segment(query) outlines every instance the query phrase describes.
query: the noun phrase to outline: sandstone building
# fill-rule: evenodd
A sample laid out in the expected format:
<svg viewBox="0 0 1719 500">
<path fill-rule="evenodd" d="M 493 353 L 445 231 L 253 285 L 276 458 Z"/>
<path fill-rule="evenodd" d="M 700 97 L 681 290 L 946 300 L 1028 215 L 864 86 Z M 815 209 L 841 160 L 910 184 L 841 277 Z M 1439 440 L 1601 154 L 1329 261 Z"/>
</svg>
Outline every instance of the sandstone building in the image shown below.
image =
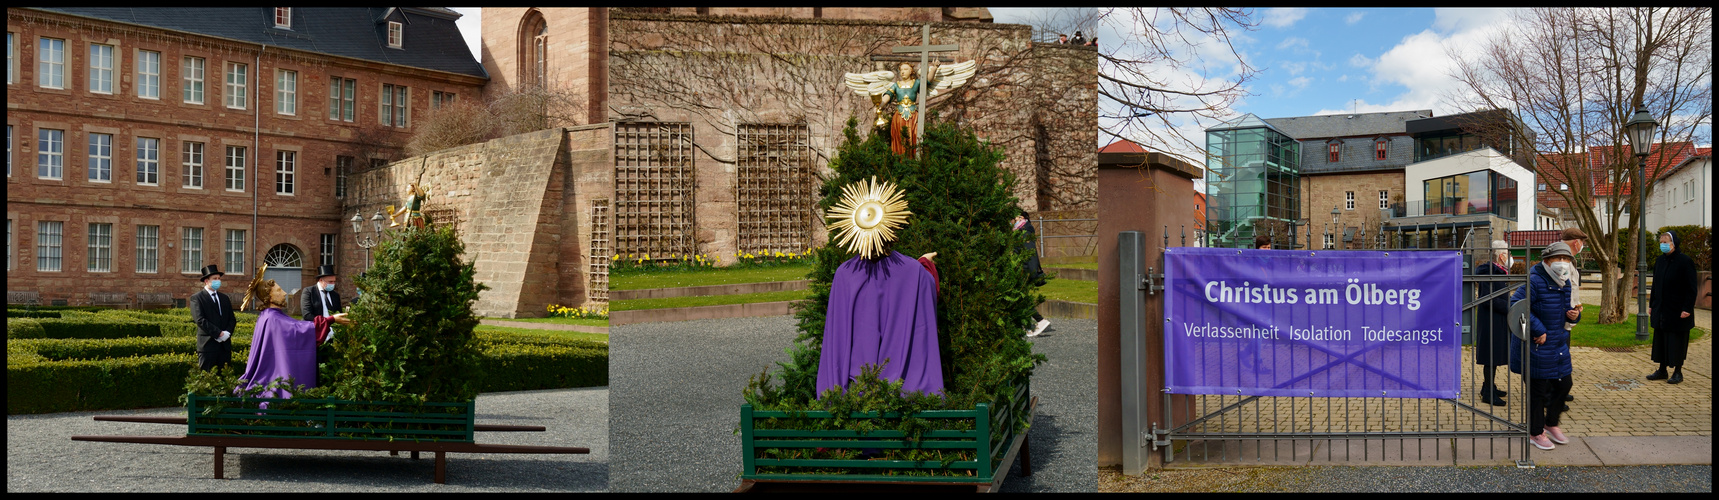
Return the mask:
<svg viewBox="0 0 1719 500">
<path fill-rule="evenodd" d="M 354 196 L 347 172 L 396 159 L 417 118 L 452 99 L 479 99 L 488 78 L 454 26 L 459 14 L 443 8 L 45 8 L 7 8 L 7 249 L 8 302 L 55 304 L 167 305 L 196 291 L 199 268 L 216 263 L 235 280 L 248 280 L 261 260 L 281 268 L 273 277 L 289 290 L 312 281 L 317 265 L 334 264 L 348 278 L 363 269 L 364 256 L 353 247 L 344 202 Z M 352 297 L 350 279 L 340 291 Z"/>
</svg>

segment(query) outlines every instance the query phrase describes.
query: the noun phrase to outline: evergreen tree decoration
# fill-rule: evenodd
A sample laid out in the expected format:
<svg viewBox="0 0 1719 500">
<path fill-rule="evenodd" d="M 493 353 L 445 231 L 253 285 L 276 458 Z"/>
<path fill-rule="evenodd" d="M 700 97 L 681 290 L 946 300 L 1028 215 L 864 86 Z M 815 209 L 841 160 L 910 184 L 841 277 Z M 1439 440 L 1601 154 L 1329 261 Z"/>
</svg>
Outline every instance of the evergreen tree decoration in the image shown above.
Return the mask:
<svg viewBox="0 0 1719 500">
<path fill-rule="evenodd" d="M 814 267 L 809 276 L 811 297 L 797 309 L 799 335 L 789 351 L 792 357 L 773 378 L 767 369 L 746 388 L 746 399 L 758 409 L 798 410 L 831 407 L 897 408 L 910 410 L 972 408 L 975 403 L 992 401 L 1012 384 L 1023 383 L 1045 356 L 1034 353 L 1023 335 L 1035 308 L 1042 299 L 1023 268 L 1028 256 L 1021 248 L 1028 235 L 1011 227 L 1018 201 L 1011 193 L 1016 177 L 1000 167 L 1001 151 L 977 138 L 972 132 L 947 123 L 928 124 L 923 144 L 924 160 L 892 153 L 885 133 L 859 138 L 853 118 L 844 130 L 845 140 L 830 163 L 835 175 L 820 188 L 819 214 L 827 213 L 843 199 L 843 187 L 875 178 L 880 182 L 893 182 L 903 191 L 912 214 L 897 232 L 898 239 L 887 248 L 914 257 L 933 252 L 941 279 L 937 313 L 945 398 L 938 400 L 911 393 L 905 398 L 894 391 L 852 391 L 844 395 L 833 391 L 820 401 L 813 400 L 832 278 L 837 268 L 855 254 L 834 243 L 816 250 Z M 848 398 L 878 400 L 855 406 Z M 771 385 L 771 378 L 782 381 L 780 387 Z"/>
<path fill-rule="evenodd" d="M 453 227 L 429 225 L 425 228 L 405 227 L 376 247 L 375 262 L 355 283 L 364 292 L 352 305 L 348 315 L 356 325 L 337 329 L 332 355 L 320 371 L 327 388 L 326 397 L 358 401 L 384 401 L 406 403 L 471 401 L 478 395 L 481 380 L 479 346 L 474 339 L 474 328 L 480 323 L 471 306 L 486 287 L 474 281 L 475 267 L 462 259 L 463 247 Z"/>
</svg>

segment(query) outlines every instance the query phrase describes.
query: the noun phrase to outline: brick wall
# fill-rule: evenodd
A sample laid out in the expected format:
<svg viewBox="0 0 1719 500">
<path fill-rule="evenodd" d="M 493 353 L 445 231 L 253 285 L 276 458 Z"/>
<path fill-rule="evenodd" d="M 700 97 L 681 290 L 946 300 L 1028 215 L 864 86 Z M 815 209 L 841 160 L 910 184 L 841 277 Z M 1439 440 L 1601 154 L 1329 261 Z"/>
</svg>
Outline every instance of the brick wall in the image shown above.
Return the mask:
<svg viewBox="0 0 1719 500">
<path fill-rule="evenodd" d="M 314 280 L 323 234 L 336 234 L 344 246 L 351 235 L 341 200 L 335 197 L 335 157 L 352 156 L 359 167 L 370 157 L 394 156 L 412 128 L 383 128 L 378 123 L 380 85 L 387 83 L 412 88 L 410 107 L 416 114 L 428 110 L 432 90 L 477 97 L 483 79 L 274 48 L 259 53 L 257 47 L 213 38 L 29 10 L 8 10 L 8 30 L 18 41 L 15 80 L 9 83 L 7 123 L 12 141 L 6 210 L 12 229 L 7 289 L 38 291 L 43 302 L 89 303 L 92 293 L 126 293 L 134 303 L 140 293 L 167 293 L 182 299 L 198 287 L 196 274 L 180 272 L 217 262 L 230 276 L 228 290 L 241 289 L 269 248 L 285 243 L 296 248 L 303 257 L 301 285 Z M 38 46 L 43 37 L 65 41 L 63 89 L 41 87 L 36 79 Z M 62 221 L 60 271 L 37 271 L 37 221 Z M 328 119 L 328 81 L 335 76 L 357 80 L 354 122 Z M 88 230 L 91 223 L 113 224 L 111 272 L 88 271 Z M 93 93 L 89 85 L 89 44 L 114 46 L 112 93 Z M 43 130 L 60 131 L 60 176 L 37 176 L 38 140 Z M 225 105 L 224 69 L 228 62 L 247 65 L 246 99 L 241 110 Z M 159 95 L 139 96 L 137 64 L 142 50 L 160 53 Z M 137 272 L 138 225 L 159 227 L 156 272 Z M 204 58 L 202 103 L 187 102 L 183 95 L 182 61 L 186 56 Z M 105 179 L 91 179 L 91 135 L 111 135 L 111 170 Z M 246 230 L 245 269 L 228 268 L 222 256 L 226 230 Z M 244 183 L 235 191 L 223 183 L 226 147 L 245 148 Z M 296 107 L 289 114 L 277 111 L 276 75 L 282 70 L 296 72 Z M 139 183 L 137 149 L 144 139 L 156 139 L 157 176 Z M 195 263 L 182 262 L 182 230 L 203 227 L 202 257 Z M 189 143 L 203 145 L 201 186 L 186 185 L 185 174 L 191 168 L 181 155 Z M 277 192 L 278 154 L 292 154 L 292 193 Z M 350 251 L 337 253 L 342 273 L 352 269 Z M 350 282 L 341 282 L 340 291 L 350 297 Z"/>
<path fill-rule="evenodd" d="M 1299 233 L 1300 243 L 1306 244 L 1308 235 L 1312 234 L 1313 248 L 1323 248 L 1323 236 L 1331 224 L 1331 210 L 1334 206 L 1339 212 L 1335 243 L 1340 248 L 1346 248 L 1342 240 L 1343 228 L 1365 228 L 1366 242 L 1350 242 L 1349 248 L 1373 247 L 1382 220 L 1379 205 L 1379 191 L 1383 190 L 1397 204 L 1403 199 L 1404 173 L 1400 170 L 1361 173 L 1310 175 L 1301 177 L 1303 216 L 1312 224 Z M 1356 198 L 1354 209 L 1347 209 L 1346 193 L 1353 191 Z"/>
</svg>

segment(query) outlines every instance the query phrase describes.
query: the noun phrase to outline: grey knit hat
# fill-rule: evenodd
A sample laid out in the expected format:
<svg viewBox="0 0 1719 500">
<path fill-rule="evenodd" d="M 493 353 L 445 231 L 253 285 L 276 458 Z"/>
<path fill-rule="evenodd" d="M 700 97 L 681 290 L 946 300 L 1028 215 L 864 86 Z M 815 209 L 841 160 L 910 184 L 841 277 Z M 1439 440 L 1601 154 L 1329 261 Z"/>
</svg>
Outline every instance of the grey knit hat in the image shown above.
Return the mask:
<svg viewBox="0 0 1719 500">
<path fill-rule="evenodd" d="M 1573 254 L 1568 244 L 1559 241 L 1548 245 L 1541 255 L 1542 260 L 1552 257 L 1561 256 L 1573 259 Z"/>
</svg>

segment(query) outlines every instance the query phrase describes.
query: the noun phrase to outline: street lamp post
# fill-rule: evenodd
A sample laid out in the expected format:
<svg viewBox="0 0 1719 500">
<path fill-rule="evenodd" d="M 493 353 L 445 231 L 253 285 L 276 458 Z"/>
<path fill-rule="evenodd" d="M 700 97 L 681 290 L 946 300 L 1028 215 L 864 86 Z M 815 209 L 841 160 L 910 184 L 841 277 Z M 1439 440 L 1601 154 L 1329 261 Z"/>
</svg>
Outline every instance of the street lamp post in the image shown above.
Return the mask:
<svg viewBox="0 0 1719 500">
<path fill-rule="evenodd" d="M 1636 279 L 1638 309 L 1636 341 L 1646 341 L 1649 336 L 1647 329 L 1647 306 L 1645 282 L 1646 252 L 1645 214 L 1646 216 L 1645 193 L 1647 187 L 1645 175 L 1646 166 L 1645 160 L 1650 152 L 1651 146 L 1658 124 L 1644 106 L 1639 106 L 1633 116 L 1624 126 L 1625 133 L 1638 160 L 1638 168 L 1635 192 L 1637 243 L 1638 265 Z"/>
<path fill-rule="evenodd" d="M 1341 212 L 1338 206 L 1334 206 L 1331 212 L 1332 217 L 1331 232 L 1331 248 L 1336 248 L 1338 244 L 1336 235 L 1340 226 L 1339 219 Z"/>
<path fill-rule="evenodd" d="M 355 236 L 355 244 L 361 248 L 366 250 L 365 254 L 366 258 L 365 269 L 369 268 L 371 264 L 371 258 L 369 250 L 375 247 L 379 242 L 383 229 L 382 222 L 384 218 L 379 210 L 371 219 L 372 230 L 367 236 L 363 229 L 363 219 L 359 211 L 350 220 Z"/>
</svg>

